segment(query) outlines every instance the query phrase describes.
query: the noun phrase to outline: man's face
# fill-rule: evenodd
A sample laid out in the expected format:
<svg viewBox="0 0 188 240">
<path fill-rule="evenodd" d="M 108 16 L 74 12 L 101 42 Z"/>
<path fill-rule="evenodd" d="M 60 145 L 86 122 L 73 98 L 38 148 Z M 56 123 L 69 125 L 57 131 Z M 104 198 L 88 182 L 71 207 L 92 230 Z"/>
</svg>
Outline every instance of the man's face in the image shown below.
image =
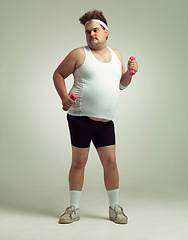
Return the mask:
<svg viewBox="0 0 188 240">
<path fill-rule="evenodd" d="M 99 47 L 101 45 L 105 44 L 108 34 L 108 30 L 104 29 L 99 23 L 94 22 L 90 22 L 85 26 L 85 30 L 87 43 L 89 47 L 94 49 Z"/>
</svg>

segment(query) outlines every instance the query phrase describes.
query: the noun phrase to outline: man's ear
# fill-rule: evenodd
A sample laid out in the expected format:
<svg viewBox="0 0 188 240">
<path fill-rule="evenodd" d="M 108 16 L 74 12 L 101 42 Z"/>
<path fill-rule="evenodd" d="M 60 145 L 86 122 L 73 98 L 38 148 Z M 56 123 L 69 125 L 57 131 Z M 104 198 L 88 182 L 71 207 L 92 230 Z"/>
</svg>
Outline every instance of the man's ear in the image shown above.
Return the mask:
<svg viewBox="0 0 188 240">
<path fill-rule="evenodd" d="M 106 40 L 108 37 L 108 31 L 109 30 L 105 29 L 106 36 Z"/>
</svg>

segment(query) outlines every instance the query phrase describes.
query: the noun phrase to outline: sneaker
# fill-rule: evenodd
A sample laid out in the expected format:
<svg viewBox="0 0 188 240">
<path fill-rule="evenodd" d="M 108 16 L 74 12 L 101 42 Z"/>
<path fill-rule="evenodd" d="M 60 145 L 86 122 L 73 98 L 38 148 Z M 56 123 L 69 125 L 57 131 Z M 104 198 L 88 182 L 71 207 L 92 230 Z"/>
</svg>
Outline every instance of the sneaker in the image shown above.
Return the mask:
<svg viewBox="0 0 188 240">
<path fill-rule="evenodd" d="M 128 222 L 128 217 L 124 214 L 123 209 L 121 206 L 117 205 L 115 205 L 113 210 L 110 206 L 109 209 L 109 219 L 115 222 L 115 223 L 122 224 L 127 224 Z"/>
<path fill-rule="evenodd" d="M 69 207 L 67 207 L 65 212 L 60 216 L 59 222 L 60 224 L 71 223 L 80 219 L 79 212 L 79 208 L 75 209 L 75 207 L 71 206 Z"/>
</svg>

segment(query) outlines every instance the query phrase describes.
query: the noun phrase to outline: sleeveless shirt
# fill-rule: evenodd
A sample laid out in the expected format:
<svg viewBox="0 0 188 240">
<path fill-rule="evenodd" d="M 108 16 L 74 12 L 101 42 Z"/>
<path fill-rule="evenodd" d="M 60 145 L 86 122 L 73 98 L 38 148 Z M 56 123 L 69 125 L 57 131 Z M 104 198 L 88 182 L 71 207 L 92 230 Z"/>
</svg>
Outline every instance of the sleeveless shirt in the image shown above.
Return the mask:
<svg viewBox="0 0 188 240">
<path fill-rule="evenodd" d="M 111 54 L 111 58 L 110 62 L 105 63 L 97 60 L 88 46 L 84 47 L 85 53 L 85 60 L 83 64 L 73 72 L 74 79 L 74 83 L 69 93 L 70 95 L 73 94 L 77 95 L 77 99 L 75 105 L 74 103 L 67 113 L 74 116 L 85 116 L 105 119 L 112 120 L 115 114 L 118 104 L 120 91 L 119 86 L 122 74 L 122 67 L 121 63 L 119 59 L 112 49 L 108 47 Z"/>
</svg>

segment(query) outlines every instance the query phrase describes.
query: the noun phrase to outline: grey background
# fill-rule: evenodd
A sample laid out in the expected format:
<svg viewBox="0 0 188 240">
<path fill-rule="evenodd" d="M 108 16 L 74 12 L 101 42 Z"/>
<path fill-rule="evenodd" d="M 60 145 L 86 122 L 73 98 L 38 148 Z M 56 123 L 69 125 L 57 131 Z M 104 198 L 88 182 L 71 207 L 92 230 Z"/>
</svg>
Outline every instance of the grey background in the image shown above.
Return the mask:
<svg viewBox="0 0 188 240">
<path fill-rule="evenodd" d="M 135 56 L 139 64 L 139 70 L 128 89 L 122 92 L 118 109 L 114 121 L 116 126 L 117 144 L 117 159 L 120 175 L 120 203 L 128 209 L 130 215 L 138 220 L 143 214 L 146 218 L 148 212 L 153 215 L 163 213 L 163 204 L 169 208 L 166 217 L 173 216 L 174 204 L 182 208 L 182 212 L 175 213 L 182 219 L 187 209 L 187 158 L 187 118 L 188 114 L 187 105 L 187 44 L 188 40 L 187 19 L 188 2 L 183 0 L 149 1 L 106 1 L 54 1 L 0 0 L 1 55 L 1 127 L 0 208 L 2 212 L 3 226 L 1 235 L 7 239 L 13 239 L 13 234 L 8 229 L 11 220 L 17 223 L 16 239 L 25 239 L 25 235 L 21 230 L 21 226 L 31 216 L 33 226 L 42 224 L 35 216 L 44 216 L 55 224 L 60 214 L 69 203 L 68 182 L 68 173 L 71 161 L 71 149 L 65 111 L 61 110 L 61 102 L 56 93 L 52 80 L 53 71 L 71 50 L 86 44 L 84 30 L 78 19 L 87 11 L 93 8 L 101 9 L 107 19 L 109 27 L 109 36 L 108 45 L 121 51 L 126 66 L 129 56 Z M 80 206 L 86 216 L 90 212 L 87 223 L 92 225 L 91 221 L 95 221 L 94 216 L 98 209 L 107 213 L 108 201 L 103 182 L 103 171 L 93 145 L 91 149 L 85 175 L 85 182 Z M 152 239 L 170 239 L 187 236 L 182 224 L 178 231 L 164 230 L 162 235 L 153 235 Z M 129 225 L 129 239 L 135 239 L 135 229 L 139 230 L 139 225 Z M 138 234 L 137 239 L 147 239 L 147 230 Z M 70 89 L 73 80 L 71 75 L 67 80 L 67 88 Z M 101 231 L 101 239 L 105 239 L 104 227 Z M 49 240 L 53 230 L 44 238 Z M 35 235 L 30 234 L 30 238 L 35 240 Z M 143 213 L 139 212 L 144 208 L 148 208 Z M 95 233 L 92 239 L 97 239 Z M 153 232 L 151 227 L 150 237 Z M 151 223 L 149 216 L 147 221 Z"/>
</svg>

